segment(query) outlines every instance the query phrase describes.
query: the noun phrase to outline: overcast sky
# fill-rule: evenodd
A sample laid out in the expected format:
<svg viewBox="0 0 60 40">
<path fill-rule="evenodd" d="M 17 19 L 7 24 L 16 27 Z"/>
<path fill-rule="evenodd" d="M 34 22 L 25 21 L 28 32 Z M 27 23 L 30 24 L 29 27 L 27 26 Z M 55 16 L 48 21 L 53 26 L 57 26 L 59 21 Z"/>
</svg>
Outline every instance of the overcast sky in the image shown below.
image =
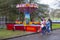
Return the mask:
<svg viewBox="0 0 60 40">
<path fill-rule="evenodd" d="M 58 2 L 60 1 L 60 0 L 38 0 L 38 3 L 43 4 L 47 4 L 52 8 L 56 9 L 60 9 L 60 6 Z M 59 5 L 59 6 L 58 7 L 58 5 Z"/>
</svg>

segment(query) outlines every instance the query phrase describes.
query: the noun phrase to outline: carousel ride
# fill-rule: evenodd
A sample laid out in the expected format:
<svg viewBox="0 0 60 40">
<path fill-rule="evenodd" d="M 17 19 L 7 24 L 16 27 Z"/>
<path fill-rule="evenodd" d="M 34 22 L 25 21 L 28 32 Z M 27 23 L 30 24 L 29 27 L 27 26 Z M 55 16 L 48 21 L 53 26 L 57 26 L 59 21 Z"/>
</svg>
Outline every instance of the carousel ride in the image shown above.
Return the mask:
<svg viewBox="0 0 60 40">
<path fill-rule="evenodd" d="M 30 19 L 30 14 L 36 10 L 37 8 L 38 10 L 38 5 L 33 3 L 28 3 L 24 4 L 17 4 L 16 7 L 19 11 L 24 13 L 24 21 L 22 22 L 17 20 L 15 23 L 16 24 L 8 24 L 7 27 L 8 30 L 19 30 L 31 32 L 37 32 L 40 28 L 40 22 L 31 22 Z M 36 26 L 36 24 L 37 24 L 37 25 Z"/>
</svg>

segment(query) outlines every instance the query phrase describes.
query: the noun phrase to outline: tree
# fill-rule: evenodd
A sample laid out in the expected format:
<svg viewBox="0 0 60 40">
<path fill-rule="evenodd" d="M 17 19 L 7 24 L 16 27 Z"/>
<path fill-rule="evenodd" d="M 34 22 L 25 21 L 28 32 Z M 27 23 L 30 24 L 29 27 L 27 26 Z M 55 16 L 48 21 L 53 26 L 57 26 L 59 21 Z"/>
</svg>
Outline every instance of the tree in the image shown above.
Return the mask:
<svg viewBox="0 0 60 40">
<path fill-rule="evenodd" d="M 0 16 L 5 16 L 9 18 L 9 20 L 15 20 L 20 14 L 20 18 L 22 14 L 23 15 L 24 15 L 21 11 L 19 15 L 19 12 L 17 8 L 16 10 L 16 4 L 25 3 L 24 0 L 0 0 Z M 34 18 L 35 17 L 38 16 L 39 12 L 43 13 L 48 9 L 42 9 L 44 8 L 48 8 L 48 6 L 46 5 L 35 3 L 39 5 L 39 8 L 30 15 L 34 15 L 34 17 L 32 16 L 31 18 Z M 32 2 L 36 3 L 34 1 L 36 0 L 30 0 L 31 4 Z M 21 20 L 25 19 L 24 18 L 24 16 L 22 16 Z"/>
<path fill-rule="evenodd" d="M 15 20 L 17 15 L 18 15 L 19 12 L 18 12 L 16 8 L 16 4 L 21 3 L 25 0 L 0 0 L 0 13 L 1 15 L 0 16 L 5 16 L 9 18 L 9 20 Z"/>
<path fill-rule="evenodd" d="M 30 15 L 34 15 L 34 18 L 33 16 L 31 17 L 32 19 L 38 17 L 38 18 L 43 17 L 47 17 L 48 16 L 47 12 L 46 14 L 44 13 L 49 11 L 48 10 L 49 6 L 44 4 L 39 4 L 35 3 L 38 5 L 39 5 L 37 10 L 36 10 Z M 39 16 L 39 13 L 43 14 Z"/>
</svg>

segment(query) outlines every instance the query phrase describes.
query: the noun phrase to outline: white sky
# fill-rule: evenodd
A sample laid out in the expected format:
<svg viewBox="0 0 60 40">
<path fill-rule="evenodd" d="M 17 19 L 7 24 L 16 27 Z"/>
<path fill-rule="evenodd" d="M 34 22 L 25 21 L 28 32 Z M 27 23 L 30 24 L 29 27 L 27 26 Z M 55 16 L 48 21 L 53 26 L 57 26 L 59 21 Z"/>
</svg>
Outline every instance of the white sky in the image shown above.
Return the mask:
<svg viewBox="0 0 60 40">
<path fill-rule="evenodd" d="M 60 8 L 60 7 L 56 6 L 58 5 L 58 1 L 60 1 L 60 0 L 38 0 L 38 3 L 43 4 L 48 4 L 51 8 L 58 9 Z"/>
</svg>

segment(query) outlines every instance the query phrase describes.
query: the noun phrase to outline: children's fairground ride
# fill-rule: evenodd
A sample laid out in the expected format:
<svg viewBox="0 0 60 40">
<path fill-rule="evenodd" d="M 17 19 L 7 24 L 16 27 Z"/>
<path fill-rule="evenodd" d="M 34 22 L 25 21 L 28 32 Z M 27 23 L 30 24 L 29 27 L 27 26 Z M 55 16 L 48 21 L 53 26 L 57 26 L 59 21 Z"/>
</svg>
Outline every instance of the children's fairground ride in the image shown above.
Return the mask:
<svg viewBox="0 0 60 40">
<path fill-rule="evenodd" d="M 23 4 L 17 4 L 16 7 L 19 11 L 24 13 L 24 21 L 22 22 L 17 20 L 15 23 L 16 24 L 8 24 L 7 27 L 8 30 L 19 30 L 31 32 L 37 32 L 40 28 L 41 30 L 40 26 L 40 22 L 31 22 L 30 19 L 30 14 L 36 10 L 37 8 L 38 10 L 38 5 L 33 3 L 27 3 Z M 36 24 L 37 24 L 37 25 L 36 26 Z"/>
</svg>

